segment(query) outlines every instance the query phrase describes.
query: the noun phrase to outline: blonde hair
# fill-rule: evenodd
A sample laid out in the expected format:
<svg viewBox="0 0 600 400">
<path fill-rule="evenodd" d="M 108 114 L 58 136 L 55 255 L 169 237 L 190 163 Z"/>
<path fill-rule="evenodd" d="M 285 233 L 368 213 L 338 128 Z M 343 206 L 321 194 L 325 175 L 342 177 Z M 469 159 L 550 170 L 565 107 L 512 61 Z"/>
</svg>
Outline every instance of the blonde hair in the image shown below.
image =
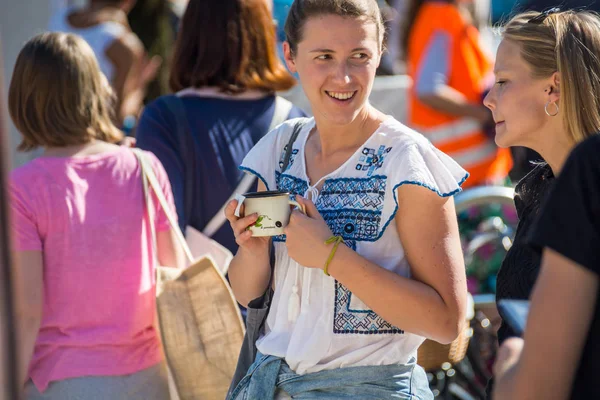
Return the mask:
<svg viewBox="0 0 600 400">
<path fill-rule="evenodd" d="M 92 49 L 85 41 L 76 35 L 61 33 L 43 33 L 29 40 L 18 55 L 9 90 L 9 111 L 12 119 L 23 138 L 18 150 L 27 151 L 40 147 L 60 147 L 87 143 L 95 139 L 115 143 L 123 139 L 123 133 L 112 123 L 114 96 L 106 78 L 100 70 Z"/>
<path fill-rule="evenodd" d="M 521 46 L 521 57 L 529 64 L 534 78 L 547 78 L 557 71 L 560 75 L 560 108 L 568 133 L 577 144 L 600 130 L 600 20 L 596 13 L 585 11 L 566 11 L 551 13 L 528 12 L 517 15 L 508 22 L 504 28 L 503 37 Z"/>
</svg>

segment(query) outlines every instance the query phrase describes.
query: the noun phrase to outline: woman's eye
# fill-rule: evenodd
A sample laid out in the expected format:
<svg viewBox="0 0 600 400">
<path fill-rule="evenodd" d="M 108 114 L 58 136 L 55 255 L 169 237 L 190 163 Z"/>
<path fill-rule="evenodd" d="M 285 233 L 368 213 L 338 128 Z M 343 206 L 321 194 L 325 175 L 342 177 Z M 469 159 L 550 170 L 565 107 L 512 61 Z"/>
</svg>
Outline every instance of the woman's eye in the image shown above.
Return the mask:
<svg viewBox="0 0 600 400">
<path fill-rule="evenodd" d="M 501 86 L 505 84 L 507 82 L 504 80 L 498 80 L 494 83 L 496 83 L 496 85 Z"/>
<path fill-rule="evenodd" d="M 352 55 L 352 58 L 355 59 L 367 59 L 368 57 L 368 55 L 364 53 L 359 53 Z"/>
<path fill-rule="evenodd" d="M 331 59 L 331 55 L 327 54 L 322 54 L 324 55 L 320 55 L 316 57 L 316 59 L 321 60 L 326 60 Z"/>
</svg>

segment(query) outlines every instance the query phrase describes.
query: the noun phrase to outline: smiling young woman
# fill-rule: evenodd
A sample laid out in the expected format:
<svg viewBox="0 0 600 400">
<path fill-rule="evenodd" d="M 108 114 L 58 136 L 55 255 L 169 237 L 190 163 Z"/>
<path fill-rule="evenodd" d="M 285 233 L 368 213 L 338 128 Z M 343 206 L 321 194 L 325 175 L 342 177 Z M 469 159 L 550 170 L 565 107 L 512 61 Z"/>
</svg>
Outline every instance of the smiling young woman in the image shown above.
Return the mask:
<svg viewBox="0 0 600 400">
<path fill-rule="evenodd" d="M 465 274 L 452 195 L 459 192 L 467 174 L 457 163 L 431 145 L 427 139 L 371 106 L 368 101 L 382 53 L 383 26 L 376 0 L 296 0 L 291 8 L 286 25 L 285 59 L 291 72 L 297 73 L 315 117 L 288 121 L 263 138 L 248 154 L 240 168 L 260 178 L 259 190 L 279 190 L 292 193 L 307 210 L 307 216 L 294 210 L 283 236 L 273 237 L 275 258 L 273 284 L 275 291 L 264 331 L 256 343 L 259 353 L 246 378 L 230 393 L 229 399 L 264 398 L 257 390 L 285 399 L 309 391 L 310 395 L 325 398 L 352 396 L 359 398 L 386 398 L 392 396 L 432 400 L 424 370 L 416 364 L 416 350 L 426 337 L 447 344 L 457 336 L 465 323 L 466 299 Z M 225 210 L 240 248 L 230 266 L 229 277 L 236 297 L 244 306 L 263 294 L 270 282 L 269 241 L 252 235 L 246 228 L 256 222 L 257 215 L 235 216 L 236 200 Z M 288 166 L 283 170 L 281 160 L 294 129 L 299 128 Z M 295 379 L 276 379 L 285 375 Z"/>
</svg>

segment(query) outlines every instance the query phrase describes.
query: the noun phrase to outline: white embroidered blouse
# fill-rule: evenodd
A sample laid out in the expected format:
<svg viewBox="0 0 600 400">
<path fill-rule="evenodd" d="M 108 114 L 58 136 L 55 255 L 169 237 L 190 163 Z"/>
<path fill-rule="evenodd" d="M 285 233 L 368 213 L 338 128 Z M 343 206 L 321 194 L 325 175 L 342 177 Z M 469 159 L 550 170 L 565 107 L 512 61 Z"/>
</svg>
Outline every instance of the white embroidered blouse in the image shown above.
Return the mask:
<svg viewBox="0 0 600 400">
<path fill-rule="evenodd" d="M 281 171 L 284 152 L 297 119 L 287 121 L 264 137 L 247 155 L 239 169 L 259 177 L 268 189 L 285 191 L 311 199 L 335 235 L 341 235 L 348 246 L 367 259 L 402 276 L 410 277 L 410 270 L 393 220 L 397 211 L 396 191 L 401 185 L 410 184 L 426 187 L 440 196 L 451 196 L 461 191 L 460 186 L 469 175 L 453 159 L 438 150 L 423 136 L 389 117 L 343 165 L 317 182 L 310 183 L 306 171 L 304 151 L 306 141 L 315 124 L 314 119 L 307 120 L 293 145 L 292 157 L 286 171 Z M 274 279 L 275 291 L 264 334 L 256 344 L 261 353 L 282 357 L 296 373 L 302 374 L 341 367 L 406 363 L 411 362 L 424 338 L 392 325 L 366 306 L 361 300 L 333 278 L 325 275 L 321 271 L 303 267 L 288 256 L 284 236 L 274 237 L 276 258 Z M 300 297 L 300 312 L 297 318 L 288 318 L 288 301 L 296 284 Z"/>
</svg>

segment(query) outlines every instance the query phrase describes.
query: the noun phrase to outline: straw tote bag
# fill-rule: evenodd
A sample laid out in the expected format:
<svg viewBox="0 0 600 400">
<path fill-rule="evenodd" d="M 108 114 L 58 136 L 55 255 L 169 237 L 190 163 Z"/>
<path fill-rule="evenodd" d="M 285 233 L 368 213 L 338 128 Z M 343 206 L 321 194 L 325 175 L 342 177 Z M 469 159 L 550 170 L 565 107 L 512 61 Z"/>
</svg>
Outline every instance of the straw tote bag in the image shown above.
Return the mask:
<svg viewBox="0 0 600 400">
<path fill-rule="evenodd" d="M 147 209 L 154 247 L 156 250 L 156 236 L 153 203 L 150 199 L 150 192 L 154 191 L 164 212 L 186 255 L 189 265 L 185 270 L 157 266 L 156 300 L 160 334 L 170 376 L 171 398 L 185 400 L 224 399 L 235 370 L 239 351 L 244 335 L 244 327 L 238 306 L 228 283 L 209 255 L 195 260 L 168 205 L 151 165 L 142 151 L 133 148 L 141 168 Z"/>
</svg>

